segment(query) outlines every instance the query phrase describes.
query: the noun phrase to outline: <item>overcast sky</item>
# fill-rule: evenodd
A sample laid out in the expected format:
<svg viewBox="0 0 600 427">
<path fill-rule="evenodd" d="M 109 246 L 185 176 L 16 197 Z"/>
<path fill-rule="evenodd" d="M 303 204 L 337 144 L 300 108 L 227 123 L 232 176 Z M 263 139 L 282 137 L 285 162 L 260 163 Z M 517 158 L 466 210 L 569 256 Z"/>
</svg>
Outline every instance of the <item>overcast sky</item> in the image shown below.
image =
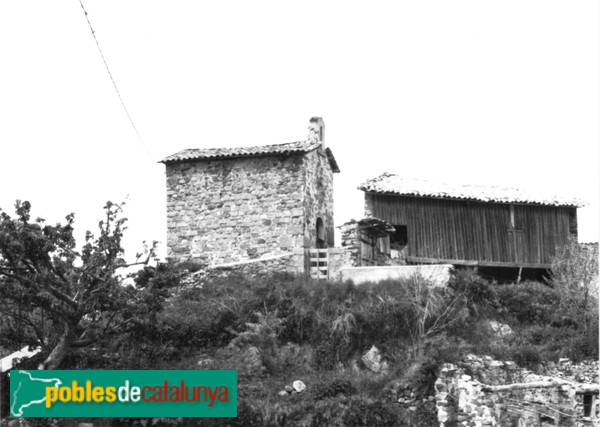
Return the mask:
<svg viewBox="0 0 600 427">
<path fill-rule="evenodd" d="M 335 176 L 336 226 L 362 214 L 362 192 L 355 189 L 360 182 L 386 171 L 434 181 L 524 187 L 587 199 L 589 206 L 579 210 L 580 241 L 597 241 L 599 220 L 599 28 L 597 1 L 414 1 L 344 2 L 83 0 L 106 60 L 144 144 L 138 139 L 113 88 L 78 0 L 52 1 L 0 1 L 0 208 L 10 212 L 15 199 L 30 200 L 35 214 L 54 222 L 75 211 L 78 235 L 95 226 L 106 200 L 121 201 L 130 195 L 126 210 L 130 228 L 126 243 L 130 258 L 143 239 L 166 241 L 164 165 L 156 162 L 182 149 L 282 143 L 305 139 L 310 116 L 323 116 L 326 126 L 326 143 L 333 151 L 342 172 Z"/>
</svg>

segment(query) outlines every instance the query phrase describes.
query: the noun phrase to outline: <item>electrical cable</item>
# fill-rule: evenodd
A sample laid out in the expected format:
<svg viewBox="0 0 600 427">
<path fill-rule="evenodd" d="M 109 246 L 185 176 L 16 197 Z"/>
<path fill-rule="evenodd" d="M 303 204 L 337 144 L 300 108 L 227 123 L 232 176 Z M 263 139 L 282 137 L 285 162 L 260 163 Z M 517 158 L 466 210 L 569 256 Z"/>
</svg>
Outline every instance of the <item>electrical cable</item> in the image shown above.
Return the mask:
<svg viewBox="0 0 600 427">
<path fill-rule="evenodd" d="M 90 29 L 95 42 L 104 64 L 114 88 L 131 125 L 133 128 L 141 144 L 149 157 L 152 161 L 156 161 L 155 160 L 145 144 L 127 108 L 111 72 L 98 40 L 95 34 L 95 32 L 89 19 L 88 13 L 85 8 L 83 4 L 82 0 L 78 0 L 84 13 L 87 22 Z"/>
</svg>

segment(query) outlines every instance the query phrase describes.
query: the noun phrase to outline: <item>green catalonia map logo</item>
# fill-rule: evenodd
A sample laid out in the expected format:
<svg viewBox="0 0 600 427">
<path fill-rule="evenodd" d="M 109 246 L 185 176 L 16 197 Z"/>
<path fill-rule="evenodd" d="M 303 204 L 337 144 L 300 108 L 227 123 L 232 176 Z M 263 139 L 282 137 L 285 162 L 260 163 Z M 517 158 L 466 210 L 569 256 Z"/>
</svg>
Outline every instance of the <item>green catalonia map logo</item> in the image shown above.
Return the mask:
<svg viewBox="0 0 600 427">
<path fill-rule="evenodd" d="M 11 370 L 10 375 L 10 412 L 12 417 L 214 417 L 237 417 L 237 372 L 232 370 L 50 370 Z"/>
</svg>

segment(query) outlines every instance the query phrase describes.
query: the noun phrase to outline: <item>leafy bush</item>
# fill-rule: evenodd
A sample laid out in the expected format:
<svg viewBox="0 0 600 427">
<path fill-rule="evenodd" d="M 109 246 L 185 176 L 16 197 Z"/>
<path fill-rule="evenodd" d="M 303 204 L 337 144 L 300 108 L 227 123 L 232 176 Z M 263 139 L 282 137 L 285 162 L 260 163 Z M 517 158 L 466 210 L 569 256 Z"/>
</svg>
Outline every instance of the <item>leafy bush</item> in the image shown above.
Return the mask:
<svg viewBox="0 0 600 427">
<path fill-rule="evenodd" d="M 470 269 L 459 269 L 453 271 L 451 278 L 448 284 L 454 291 L 464 297 L 471 317 L 488 317 L 494 314 L 494 310 L 498 308 L 499 303 L 496 288 L 496 284 L 485 279 Z"/>
<path fill-rule="evenodd" d="M 560 296 L 556 290 L 548 286 L 538 282 L 523 282 L 519 284 L 499 285 L 497 289 L 497 293 L 500 306 L 500 314 L 502 319 L 510 323 L 527 324 L 550 324 L 555 316 L 560 300 Z"/>
<path fill-rule="evenodd" d="M 531 369 L 536 369 L 541 364 L 543 360 L 539 347 L 531 345 L 520 345 L 514 349 L 512 356 L 512 360 L 514 361 L 519 365 Z"/>
</svg>

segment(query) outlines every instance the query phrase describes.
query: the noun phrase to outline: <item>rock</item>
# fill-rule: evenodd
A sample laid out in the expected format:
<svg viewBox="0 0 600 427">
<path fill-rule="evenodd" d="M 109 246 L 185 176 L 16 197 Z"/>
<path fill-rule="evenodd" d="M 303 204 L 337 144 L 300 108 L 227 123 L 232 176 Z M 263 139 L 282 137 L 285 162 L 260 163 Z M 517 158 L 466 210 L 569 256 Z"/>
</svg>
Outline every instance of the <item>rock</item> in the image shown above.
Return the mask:
<svg viewBox="0 0 600 427">
<path fill-rule="evenodd" d="M 292 386 L 288 385 L 287 384 L 284 388 L 286 392 L 290 393 L 294 391 L 294 388 Z"/>
<path fill-rule="evenodd" d="M 498 322 L 494 320 L 488 322 L 488 326 L 491 330 L 497 337 L 501 337 L 501 338 L 510 336 L 514 333 L 512 329 L 509 325 Z"/>
<path fill-rule="evenodd" d="M 388 366 L 386 362 L 382 360 L 381 354 L 377 347 L 373 345 L 369 351 L 362 356 L 362 360 L 366 367 L 373 372 L 378 373 L 386 373 L 388 369 Z"/>
<path fill-rule="evenodd" d="M 565 364 L 571 361 L 570 360 L 569 358 L 560 358 L 559 360 L 559 364 Z"/>
<path fill-rule="evenodd" d="M 457 370 L 458 369 L 456 365 L 454 364 L 448 363 L 444 363 L 442 368 L 441 371 L 443 373 L 450 373 Z M 466 359 L 467 361 L 468 359 L 470 355 L 466 357 Z"/>
<path fill-rule="evenodd" d="M 282 390 L 278 392 L 278 395 L 282 397 L 287 396 L 288 396 L 288 392 L 286 390 Z"/>
<path fill-rule="evenodd" d="M 300 380 L 297 380 L 292 383 L 293 390 L 299 393 L 305 390 L 306 389 L 306 385 Z"/>
</svg>

